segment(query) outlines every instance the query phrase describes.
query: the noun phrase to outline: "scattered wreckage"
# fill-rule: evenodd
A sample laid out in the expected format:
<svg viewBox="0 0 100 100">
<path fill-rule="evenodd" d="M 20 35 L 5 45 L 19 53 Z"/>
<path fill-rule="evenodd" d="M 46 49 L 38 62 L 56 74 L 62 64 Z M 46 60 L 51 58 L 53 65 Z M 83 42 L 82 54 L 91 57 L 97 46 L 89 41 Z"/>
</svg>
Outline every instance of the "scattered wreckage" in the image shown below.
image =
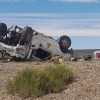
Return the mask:
<svg viewBox="0 0 100 100">
<path fill-rule="evenodd" d="M 71 40 L 68 36 L 64 35 L 60 37 L 60 38 L 56 40 L 49 36 L 47 36 L 42 33 L 40 33 L 34 30 L 30 27 L 27 26 L 23 28 L 21 28 L 17 26 L 13 26 L 9 28 L 6 27 L 8 26 L 4 23 L 0 23 L 0 59 L 17 58 L 15 59 L 26 60 L 46 60 L 50 58 L 54 55 L 56 55 L 60 56 L 64 59 L 66 60 L 70 60 L 71 55 L 72 51 L 72 50 L 67 49 L 71 46 Z"/>
</svg>

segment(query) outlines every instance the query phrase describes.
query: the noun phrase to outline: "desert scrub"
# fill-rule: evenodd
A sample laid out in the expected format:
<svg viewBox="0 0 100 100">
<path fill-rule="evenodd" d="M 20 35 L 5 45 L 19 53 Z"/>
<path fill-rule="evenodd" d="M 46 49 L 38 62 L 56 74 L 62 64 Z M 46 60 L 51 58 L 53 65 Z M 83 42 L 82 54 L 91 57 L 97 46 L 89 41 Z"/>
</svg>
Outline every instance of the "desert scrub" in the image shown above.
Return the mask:
<svg viewBox="0 0 100 100">
<path fill-rule="evenodd" d="M 59 65 L 61 64 L 57 65 L 51 66 L 46 66 L 46 67 L 42 69 L 38 69 L 26 68 L 17 72 L 17 73 L 12 79 L 8 80 L 7 84 L 6 85 L 7 92 L 11 94 L 18 94 L 20 96 L 24 97 L 24 98 L 32 96 L 34 97 L 38 97 L 45 94 L 52 93 L 56 93 L 62 90 L 63 87 L 70 82 L 71 79 L 72 81 L 73 74 L 72 70 L 63 65 Z"/>
</svg>

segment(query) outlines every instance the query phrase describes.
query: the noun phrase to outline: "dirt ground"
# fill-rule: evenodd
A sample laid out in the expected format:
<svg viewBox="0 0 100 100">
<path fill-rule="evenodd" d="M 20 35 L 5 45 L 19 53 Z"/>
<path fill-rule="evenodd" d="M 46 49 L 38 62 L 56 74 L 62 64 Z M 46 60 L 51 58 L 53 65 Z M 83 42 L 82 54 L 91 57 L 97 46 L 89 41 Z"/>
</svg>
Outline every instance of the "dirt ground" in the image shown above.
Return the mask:
<svg viewBox="0 0 100 100">
<path fill-rule="evenodd" d="M 60 92 L 61 93 L 54 94 L 50 94 L 43 96 L 39 98 L 36 98 L 36 100 L 100 100 L 100 60 L 98 60 L 93 61 L 78 61 L 74 62 L 70 61 L 71 62 L 66 62 L 66 67 L 67 65 L 73 69 L 74 73 L 76 78 L 74 82 L 68 85 L 65 90 Z M 11 95 L 6 93 L 5 84 L 9 78 L 10 78 L 15 74 L 17 70 L 25 67 L 28 66 L 32 65 L 30 66 L 33 67 L 43 67 L 45 64 L 44 62 L 7 62 L 9 63 L 0 62 L 0 100 L 23 100 L 22 98 L 17 96 L 18 95 Z M 28 98 L 25 100 L 35 100 L 32 98 Z M 46 62 L 46 64 L 49 64 L 51 63 Z"/>
</svg>

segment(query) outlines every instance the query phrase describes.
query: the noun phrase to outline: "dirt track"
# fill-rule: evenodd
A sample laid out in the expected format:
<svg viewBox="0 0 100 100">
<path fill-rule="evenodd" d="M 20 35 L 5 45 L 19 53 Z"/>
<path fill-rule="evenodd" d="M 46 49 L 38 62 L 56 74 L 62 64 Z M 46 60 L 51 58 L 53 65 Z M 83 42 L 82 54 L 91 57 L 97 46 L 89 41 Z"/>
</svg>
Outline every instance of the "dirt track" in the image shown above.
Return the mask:
<svg viewBox="0 0 100 100">
<path fill-rule="evenodd" d="M 100 100 L 100 60 L 98 61 L 86 61 L 70 62 L 66 62 L 66 65 L 70 66 L 73 70 L 75 74 L 76 78 L 76 80 L 74 82 L 67 86 L 65 90 L 59 93 L 55 94 L 50 94 L 37 99 L 38 100 Z M 42 62 L 38 63 L 34 62 L 14 62 L 4 63 L 0 62 L 0 100 L 22 100 L 22 98 L 21 98 L 16 95 L 17 96 L 9 95 L 7 94 L 5 90 L 5 84 L 7 80 L 8 79 L 13 75 L 14 75 L 17 70 L 21 68 L 23 68 L 27 66 L 34 65 L 31 67 L 36 66 L 41 67 L 41 64 L 46 64 Z M 29 98 L 26 100 L 33 100 L 33 98 Z M 48 64 L 50 63 L 45 63 Z"/>
</svg>

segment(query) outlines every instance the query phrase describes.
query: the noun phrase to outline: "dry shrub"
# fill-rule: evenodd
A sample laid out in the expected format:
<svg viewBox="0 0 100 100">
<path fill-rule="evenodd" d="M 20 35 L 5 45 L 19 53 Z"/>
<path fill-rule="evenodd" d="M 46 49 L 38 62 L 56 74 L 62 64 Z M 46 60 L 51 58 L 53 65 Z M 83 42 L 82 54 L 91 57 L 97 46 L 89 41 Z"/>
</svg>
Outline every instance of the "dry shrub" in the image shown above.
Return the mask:
<svg viewBox="0 0 100 100">
<path fill-rule="evenodd" d="M 22 70 L 17 72 L 17 73 L 12 79 L 8 80 L 6 87 L 8 93 L 13 94 L 18 94 L 18 95 L 23 97 L 26 98 L 31 96 L 36 97 L 38 97 L 45 94 L 52 93 L 56 93 L 62 90 L 64 86 L 70 82 L 69 80 L 71 80 L 73 76 L 73 74 L 72 70 L 63 65 L 57 65 L 53 66 L 46 66 L 43 70 L 28 68 L 26 68 Z"/>
</svg>

